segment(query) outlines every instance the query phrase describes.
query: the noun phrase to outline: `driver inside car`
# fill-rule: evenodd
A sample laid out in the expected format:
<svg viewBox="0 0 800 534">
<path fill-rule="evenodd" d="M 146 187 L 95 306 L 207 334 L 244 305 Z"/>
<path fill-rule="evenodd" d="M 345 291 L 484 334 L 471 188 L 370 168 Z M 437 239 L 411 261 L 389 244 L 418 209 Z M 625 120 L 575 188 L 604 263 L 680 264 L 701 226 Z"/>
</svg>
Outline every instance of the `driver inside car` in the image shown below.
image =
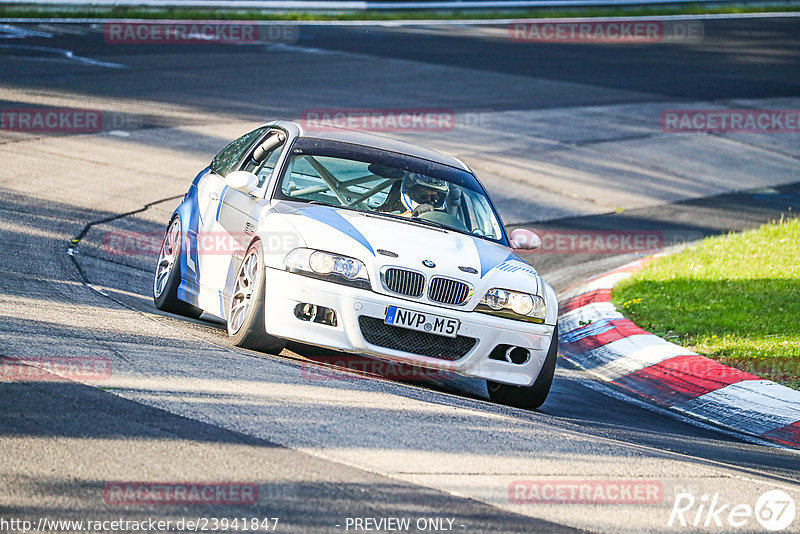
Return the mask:
<svg viewBox="0 0 800 534">
<path fill-rule="evenodd" d="M 385 202 L 378 210 L 386 212 L 392 212 L 405 217 L 415 217 L 427 212 L 443 208 L 449 192 L 448 182 L 420 174 L 408 173 L 403 178 L 398 189 L 394 184 Z"/>
</svg>

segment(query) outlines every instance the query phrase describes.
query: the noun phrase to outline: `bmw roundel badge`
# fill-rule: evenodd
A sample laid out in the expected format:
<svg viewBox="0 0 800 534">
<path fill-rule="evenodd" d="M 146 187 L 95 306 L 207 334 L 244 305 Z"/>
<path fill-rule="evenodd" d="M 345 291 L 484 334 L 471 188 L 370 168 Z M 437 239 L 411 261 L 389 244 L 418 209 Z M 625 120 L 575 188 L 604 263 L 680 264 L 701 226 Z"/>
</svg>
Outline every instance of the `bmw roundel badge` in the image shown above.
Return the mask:
<svg viewBox="0 0 800 534">
<path fill-rule="evenodd" d="M 422 263 L 425 266 L 430 268 L 434 268 L 436 265 L 433 261 L 429 260 L 423 260 Z"/>
</svg>

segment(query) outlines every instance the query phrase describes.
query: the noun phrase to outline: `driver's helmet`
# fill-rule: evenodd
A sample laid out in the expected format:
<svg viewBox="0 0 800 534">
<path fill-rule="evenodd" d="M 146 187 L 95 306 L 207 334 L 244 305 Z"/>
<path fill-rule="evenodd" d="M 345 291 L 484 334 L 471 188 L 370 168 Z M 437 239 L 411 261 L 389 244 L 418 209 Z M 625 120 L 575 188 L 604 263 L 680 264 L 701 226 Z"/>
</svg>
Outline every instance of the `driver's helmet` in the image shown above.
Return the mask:
<svg viewBox="0 0 800 534">
<path fill-rule="evenodd" d="M 413 211 L 420 205 L 427 204 L 431 205 L 436 209 L 441 208 L 444 204 L 449 191 L 449 187 L 448 182 L 435 178 L 420 174 L 412 173 L 408 173 L 403 179 L 401 187 L 401 198 L 402 202 L 409 211 Z"/>
</svg>

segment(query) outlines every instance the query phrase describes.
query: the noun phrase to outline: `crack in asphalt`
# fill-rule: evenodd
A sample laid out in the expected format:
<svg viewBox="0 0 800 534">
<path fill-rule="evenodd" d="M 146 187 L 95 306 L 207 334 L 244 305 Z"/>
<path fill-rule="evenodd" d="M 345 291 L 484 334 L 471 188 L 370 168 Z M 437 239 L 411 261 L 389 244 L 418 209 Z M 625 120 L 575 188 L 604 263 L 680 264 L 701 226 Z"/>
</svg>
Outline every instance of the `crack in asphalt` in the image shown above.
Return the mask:
<svg viewBox="0 0 800 534">
<path fill-rule="evenodd" d="M 81 241 L 94 226 L 111 222 L 146 211 L 155 205 L 184 197 L 184 195 L 177 195 L 164 198 L 146 204 L 142 207 L 131 211 L 91 221 L 86 223 L 79 234 L 69 241 L 67 253 L 78 271 L 85 285 L 107 296 L 109 296 L 92 286 L 87 274 L 75 257 L 76 250 Z"/>
</svg>

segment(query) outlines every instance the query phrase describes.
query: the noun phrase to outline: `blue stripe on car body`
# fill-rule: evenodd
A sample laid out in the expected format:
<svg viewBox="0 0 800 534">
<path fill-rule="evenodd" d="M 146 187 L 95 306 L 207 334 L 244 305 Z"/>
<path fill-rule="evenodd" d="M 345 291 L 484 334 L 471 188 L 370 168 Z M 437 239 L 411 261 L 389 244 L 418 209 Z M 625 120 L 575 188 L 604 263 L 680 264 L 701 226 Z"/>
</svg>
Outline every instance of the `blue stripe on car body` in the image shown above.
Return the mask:
<svg viewBox="0 0 800 534">
<path fill-rule="evenodd" d="M 605 319 L 602 319 L 576 328 L 561 335 L 561 339 L 566 343 L 572 343 L 587 337 L 599 335 L 613 329 L 615 326 Z"/>
<path fill-rule="evenodd" d="M 226 193 L 230 186 L 226 185 L 225 185 L 220 195 L 219 202 L 216 214 L 216 216 L 215 220 L 219 223 L 219 218 L 224 198 Z"/>
<path fill-rule="evenodd" d="M 210 172 L 208 166 L 196 176 L 182 203 L 178 207 L 173 214 L 179 215 L 181 222 L 182 242 L 187 248 L 180 253 L 181 281 L 177 291 L 178 299 L 198 306 L 199 284 L 199 273 L 188 265 L 187 254 L 196 268 L 198 264 L 198 253 L 196 243 L 196 237 L 199 230 L 199 222 L 198 185 L 201 179 Z"/>
<path fill-rule="evenodd" d="M 482 278 L 491 270 L 506 262 L 521 259 L 514 253 L 509 251 L 504 246 L 494 244 L 479 238 L 473 238 L 473 242 L 477 250 L 479 257 L 481 269 L 480 276 Z"/>
<path fill-rule="evenodd" d="M 347 235 L 361 244 L 371 252 L 374 257 L 376 254 L 368 240 L 363 234 L 341 215 L 332 208 L 321 206 L 307 206 L 309 207 L 298 208 L 297 213 L 311 218 L 321 223 L 326 224 L 339 231 Z"/>
</svg>

